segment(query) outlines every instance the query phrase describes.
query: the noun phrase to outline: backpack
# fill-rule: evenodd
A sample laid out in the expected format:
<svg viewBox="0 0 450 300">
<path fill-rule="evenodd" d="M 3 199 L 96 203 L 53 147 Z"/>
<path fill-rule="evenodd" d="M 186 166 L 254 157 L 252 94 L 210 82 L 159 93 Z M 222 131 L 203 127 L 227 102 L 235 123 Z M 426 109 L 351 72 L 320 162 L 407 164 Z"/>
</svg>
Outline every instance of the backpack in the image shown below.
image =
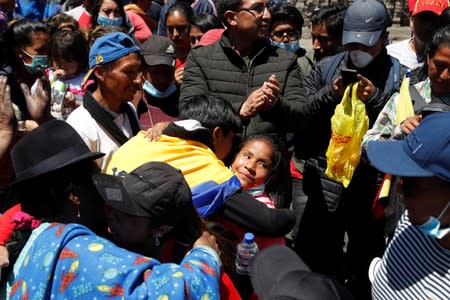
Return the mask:
<svg viewBox="0 0 450 300">
<path fill-rule="evenodd" d="M 331 83 L 336 70 L 347 53 L 345 50 L 331 57 L 326 63 L 322 71 L 321 77 L 321 81 L 322 85 L 326 84 Z M 401 82 L 400 67 L 400 62 L 394 57 L 390 56 L 393 65 L 391 66 L 386 87 L 390 89 L 388 90 L 393 92 L 399 90 Z"/>
</svg>

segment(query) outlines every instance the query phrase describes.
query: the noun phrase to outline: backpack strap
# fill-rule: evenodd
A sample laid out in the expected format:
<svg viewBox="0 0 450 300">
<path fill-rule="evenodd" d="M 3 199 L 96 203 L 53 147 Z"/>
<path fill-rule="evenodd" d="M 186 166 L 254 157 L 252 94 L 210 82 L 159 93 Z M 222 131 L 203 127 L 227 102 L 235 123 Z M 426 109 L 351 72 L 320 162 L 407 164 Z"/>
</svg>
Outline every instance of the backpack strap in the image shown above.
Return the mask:
<svg viewBox="0 0 450 300">
<path fill-rule="evenodd" d="M 392 66 L 391 66 L 387 81 L 387 86 L 392 95 L 395 91 L 399 91 L 401 82 L 400 69 L 400 61 L 395 58 L 391 56 Z"/>
<path fill-rule="evenodd" d="M 324 67 L 322 71 L 321 81 L 322 85 L 325 85 L 331 83 L 334 74 L 339 65 L 344 58 L 347 52 L 343 50 L 343 52 L 337 54 L 329 58 Z"/>
<path fill-rule="evenodd" d="M 425 101 L 425 100 L 420 94 L 416 88 L 412 85 L 409 86 L 409 91 L 411 98 L 413 102 L 414 111 L 416 114 L 422 110 L 427 104 Z"/>
</svg>

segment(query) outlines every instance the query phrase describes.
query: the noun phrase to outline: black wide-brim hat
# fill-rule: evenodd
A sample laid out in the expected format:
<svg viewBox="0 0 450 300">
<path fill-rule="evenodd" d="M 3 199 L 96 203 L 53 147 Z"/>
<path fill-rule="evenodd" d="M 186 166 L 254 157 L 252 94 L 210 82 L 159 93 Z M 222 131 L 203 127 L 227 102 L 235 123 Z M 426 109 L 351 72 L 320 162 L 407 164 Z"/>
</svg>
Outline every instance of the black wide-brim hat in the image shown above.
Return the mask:
<svg viewBox="0 0 450 300">
<path fill-rule="evenodd" d="M 16 174 L 16 178 L 12 185 L 17 184 L 77 163 L 86 160 L 93 160 L 104 156 L 104 153 L 96 152 L 91 152 L 83 140 L 73 127 L 63 121 L 57 120 L 51 120 L 24 135 L 12 149 L 11 154 L 14 169 Z"/>
</svg>

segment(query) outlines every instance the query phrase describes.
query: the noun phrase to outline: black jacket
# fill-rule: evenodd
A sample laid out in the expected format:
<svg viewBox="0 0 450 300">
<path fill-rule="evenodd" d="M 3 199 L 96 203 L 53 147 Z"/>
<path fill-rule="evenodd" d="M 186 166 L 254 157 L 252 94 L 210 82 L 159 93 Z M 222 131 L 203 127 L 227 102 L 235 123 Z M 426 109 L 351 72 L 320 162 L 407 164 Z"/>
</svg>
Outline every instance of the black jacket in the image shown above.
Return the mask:
<svg viewBox="0 0 450 300">
<path fill-rule="evenodd" d="M 229 101 L 238 113 L 243 103 L 252 92 L 262 86 L 272 74 L 276 75 L 281 87 L 280 98 L 277 105 L 270 111 L 260 111 L 259 114 L 249 120 L 244 120 L 244 136 L 259 133 L 268 134 L 299 130 L 305 126 L 314 113 L 320 111 L 320 103 L 310 101 L 302 94 L 300 74 L 296 55 L 262 41 L 255 51 L 247 58 L 243 58 L 233 50 L 226 32 L 219 41 L 211 45 L 191 50 L 184 71 L 184 81 L 181 87 L 181 93 L 180 102 L 187 101 L 195 95 L 209 95 Z"/>
</svg>

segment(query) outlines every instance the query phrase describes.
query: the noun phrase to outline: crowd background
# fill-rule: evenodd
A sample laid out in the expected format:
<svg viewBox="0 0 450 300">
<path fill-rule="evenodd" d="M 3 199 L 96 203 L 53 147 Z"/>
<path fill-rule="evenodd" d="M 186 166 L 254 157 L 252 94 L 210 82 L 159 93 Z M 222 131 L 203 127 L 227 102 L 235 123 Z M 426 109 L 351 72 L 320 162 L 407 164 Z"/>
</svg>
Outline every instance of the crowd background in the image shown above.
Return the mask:
<svg viewBox="0 0 450 300">
<path fill-rule="evenodd" d="M 1 64 L 0 77 L 0 176 L 0 265 L 3 269 L 1 295 L 8 298 L 108 297 L 266 299 L 282 295 L 302 299 L 407 299 L 420 298 L 448 299 L 450 280 L 448 186 L 450 170 L 447 160 L 450 130 L 434 130 L 448 128 L 450 101 L 450 12 L 448 1 L 417 0 L 384 2 L 376 0 L 298 2 L 257 0 L 133 1 L 107 0 L 83 1 L 1 0 L 0 5 Z M 348 188 L 328 177 L 326 151 L 332 136 L 331 118 L 349 82 L 358 82 L 354 93 L 365 106 L 369 127 L 361 146 L 361 158 Z M 249 277 L 235 272 L 235 247 L 248 231 L 253 232 L 262 252 Z M 410 115 L 399 115 L 403 86 L 412 102 Z M 380 189 L 392 177 L 392 188 L 386 198 L 380 199 Z M 433 195 L 429 205 L 419 205 L 428 194 Z M 354 69 L 354 77 L 347 77 L 344 69 Z M 399 250 L 406 249 L 404 267 Z M 417 256 L 424 260 L 422 264 L 413 264 Z M 409 24 L 399 29 L 392 23 Z M 415 244 L 427 249 L 416 252 Z"/>
</svg>

